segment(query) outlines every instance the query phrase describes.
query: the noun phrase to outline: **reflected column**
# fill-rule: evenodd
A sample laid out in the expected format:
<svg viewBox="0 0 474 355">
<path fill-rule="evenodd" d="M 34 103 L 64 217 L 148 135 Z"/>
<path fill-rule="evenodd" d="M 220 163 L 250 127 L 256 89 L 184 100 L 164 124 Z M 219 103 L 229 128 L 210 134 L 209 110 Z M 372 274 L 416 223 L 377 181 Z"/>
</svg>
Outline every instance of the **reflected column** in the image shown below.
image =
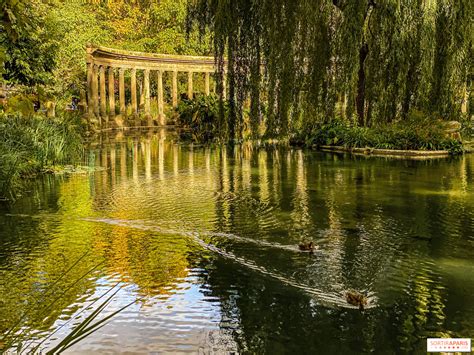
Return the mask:
<svg viewBox="0 0 474 355">
<path fill-rule="evenodd" d="M 173 147 L 173 171 L 175 176 L 177 176 L 179 171 L 179 146 L 176 144 L 174 144 Z"/>
<path fill-rule="evenodd" d="M 120 170 L 121 180 L 124 181 L 125 181 L 127 177 L 127 145 L 128 144 L 124 143 L 122 144 L 121 145 L 120 165 L 121 172 Z"/>
<path fill-rule="evenodd" d="M 112 189 L 115 185 L 116 181 L 116 148 L 115 144 L 112 144 L 110 151 L 110 155 L 111 173 L 111 177 Z"/>
<path fill-rule="evenodd" d="M 207 72 L 205 74 L 205 95 L 208 96 L 210 95 L 210 74 L 211 73 Z"/>
<path fill-rule="evenodd" d="M 139 156 L 138 143 L 139 142 L 135 141 L 133 143 L 133 153 L 132 170 L 133 180 L 136 182 L 138 182 L 138 160 Z"/>
<path fill-rule="evenodd" d="M 159 138 L 158 157 L 159 177 L 160 181 L 164 179 L 164 160 L 165 138 L 166 138 L 164 129 L 161 129 L 159 133 Z"/>
<path fill-rule="evenodd" d="M 145 149 L 145 176 L 148 181 L 151 180 L 152 176 L 151 169 L 151 144 L 149 139 L 148 139 L 144 142 L 143 142 Z"/>
</svg>

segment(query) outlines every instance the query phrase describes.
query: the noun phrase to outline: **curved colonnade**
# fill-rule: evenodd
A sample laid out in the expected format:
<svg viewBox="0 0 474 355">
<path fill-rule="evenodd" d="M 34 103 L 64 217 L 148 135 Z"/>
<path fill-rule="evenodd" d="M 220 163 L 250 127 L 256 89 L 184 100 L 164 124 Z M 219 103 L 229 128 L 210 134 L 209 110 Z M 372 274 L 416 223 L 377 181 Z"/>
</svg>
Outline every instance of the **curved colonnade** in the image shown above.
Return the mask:
<svg viewBox="0 0 474 355">
<path fill-rule="evenodd" d="M 216 70 L 214 57 L 190 56 L 157 54 L 127 51 L 95 46 L 88 46 L 86 59 L 87 67 L 87 117 L 98 124 L 100 128 L 132 126 L 134 125 L 161 126 L 166 124 L 166 119 L 164 111 L 164 98 L 163 75 L 167 72 L 172 72 L 171 97 L 173 107 L 178 106 L 178 72 L 187 72 L 187 98 L 194 98 L 193 78 L 195 73 L 204 73 L 204 94 L 209 95 L 211 91 L 210 84 L 210 77 Z M 156 98 L 151 98 L 150 85 L 150 78 L 153 74 L 156 78 L 157 85 Z M 143 71 L 140 94 L 137 90 L 137 71 Z M 129 71 L 129 78 L 130 98 L 126 99 L 126 71 Z M 157 101 L 158 113 L 152 116 L 151 103 L 152 99 Z M 116 76 L 118 74 L 118 96 L 116 99 Z M 144 102 L 139 106 L 139 94 Z M 225 76 L 223 80 L 225 96 Z M 142 124 L 141 118 L 146 119 Z"/>
</svg>

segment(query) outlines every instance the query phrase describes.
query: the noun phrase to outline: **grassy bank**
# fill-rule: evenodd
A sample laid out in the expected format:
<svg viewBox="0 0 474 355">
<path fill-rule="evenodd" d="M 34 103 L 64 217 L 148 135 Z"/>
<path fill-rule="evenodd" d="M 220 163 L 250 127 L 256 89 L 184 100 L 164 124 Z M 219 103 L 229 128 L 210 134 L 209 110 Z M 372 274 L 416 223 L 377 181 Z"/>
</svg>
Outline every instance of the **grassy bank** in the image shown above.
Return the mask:
<svg viewBox="0 0 474 355">
<path fill-rule="evenodd" d="M 452 137 L 447 131 L 447 123 L 421 114 L 415 114 L 402 121 L 376 125 L 369 127 L 360 127 L 341 120 L 336 120 L 326 123 L 315 122 L 310 126 L 301 127 L 298 132 L 292 132 L 290 144 L 310 147 L 327 146 L 343 146 L 349 148 L 368 148 L 402 150 L 419 150 L 423 151 L 446 150 L 453 154 L 463 153 L 463 145 L 461 141 Z M 185 133 L 180 136 L 184 139 L 202 143 L 216 141 L 220 136 L 220 130 L 223 124 L 219 115 L 219 102 L 217 97 L 213 96 L 206 97 L 202 96 L 191 100 L 183 100 L 179 105 L 176 111 L 176 122 L 179 128 L 185 128 Z M 228 108 L 224 107 L 224 122 L 228 116 Z"/>
<path fill-rule="evenodd" d="M 413 150 L 446 150 L 453 154 L 458 154 L 463 152 L 463 146 L 460 140 L 449 137 L 442 122 L 412 120 L 396 123 L 371 127 L 364 127 L 352 126 L 337 120 L 329 123 L 317 125 L 306 134 L 298 137 L 293 140 L 307 146 L 320 146 L 324 145 L 335 146 L 342 146 L 350 148 L 364 148 L 366 147 L 380 149 Z"/>
<path fill-rule="evenodd" d="M 0 199 L 12 201 L 22 189 L 24 179 L 32 177 L 57 165 L 69 164 L 79 158 L 83 151 L 82 127 L 80 118 L 73 116 L 65 116 L 61 118 L 46 118 L 42 116 L 25 117 L 18 114 L 0 114 Z"/>
</svg>

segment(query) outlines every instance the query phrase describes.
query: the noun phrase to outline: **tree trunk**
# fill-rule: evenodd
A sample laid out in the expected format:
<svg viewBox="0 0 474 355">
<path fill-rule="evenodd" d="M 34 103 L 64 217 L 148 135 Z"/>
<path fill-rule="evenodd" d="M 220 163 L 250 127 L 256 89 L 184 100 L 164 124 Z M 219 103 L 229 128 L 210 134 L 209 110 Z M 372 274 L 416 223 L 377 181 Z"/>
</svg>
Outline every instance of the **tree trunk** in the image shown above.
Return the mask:
<svg viewBox="0 0 474 355">
<path fill-rule="evenodd" d="M 359 61 L 358 82 L 356 104 L 357 112 L 360 126 L 364 126 L 365 96 L 365 90 L 366 78 L 364 64 L 367 57 L 369 51 L 367 43 L 363 43 L 359 51 Z"/>
<path fill-rule="evenodd" d="M 414 89 L 415 82 L 413 80 L 415 75 L 414 71 L 414 67 L 413 64 L 411 64 L 408 71 L 407 76 L 407 85 L 405 94 L 402 106 L 402 118 L 405 119 L 408 117 L 408 112 L 409 114 L 410 109 L 412 94 L 415 90 Z"/>
</svg>

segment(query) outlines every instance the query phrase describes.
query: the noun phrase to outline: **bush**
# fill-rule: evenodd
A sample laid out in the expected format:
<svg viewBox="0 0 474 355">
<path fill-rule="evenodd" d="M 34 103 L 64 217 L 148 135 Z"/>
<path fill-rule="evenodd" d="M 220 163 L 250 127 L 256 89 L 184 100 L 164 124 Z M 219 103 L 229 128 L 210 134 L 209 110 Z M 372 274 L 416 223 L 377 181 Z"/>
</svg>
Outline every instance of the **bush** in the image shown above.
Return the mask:
<svg viewBox="0 0 474 355">
<path fill-rule="evenodd" d="M 59 164 L 68 164 L 81 156 L 83 151 L 82 138 L 81 134 L 83 129 L 79 119 L 75 116 L 70 116 L 59 119 L 52 119 L 39 116 L 24 117 L 20 114 L 13 115 L 5 114 L 0 114 L 0 199 L 13 199 L 16 193 L 22 184 L 22 178 L 35 175 L 47 167 Z"/>
<path fill-rule="evenodd" d="M 448 150 L 453 154 L 457 154 L 463 152 L 462 143 L 454 139 L 446 137 L 441 123 L 423 120 L 408 119 L 406 121 L 372 127 L 372 128 L 352 126 L 338 120 L 315 127 L 305 138 L 305 145 L 338 145 L 352 148 L 357 147 L 362 148 L 366 147 L 382 149 L 421 150 Z"/>
<path fill-rule="evenodd" d="M 33 95 L 21 94 L 16 94 L 8 99 L 7 103 L 5 106 L 5 112 L 11 114 L 18 112 L 25 116 L 34 115 L 34 104 L 35 98 Z"/>
<path fill-rule="evenodd" d="M 217 140 L 223 131 L 222 123 L 220 117 L 220 105 L 219 98 L 214 95 L 208 96 L 199 96 L 192 100 L 185 99 L 180 102 L 176 110 L 176 124 L 185 131 L 182 137 L 191 139 L 197 142 L 207 142 Z M 226 116 L 227 108 L 225 103 L 224 106 L 224 116 Z"/>
</svg>

